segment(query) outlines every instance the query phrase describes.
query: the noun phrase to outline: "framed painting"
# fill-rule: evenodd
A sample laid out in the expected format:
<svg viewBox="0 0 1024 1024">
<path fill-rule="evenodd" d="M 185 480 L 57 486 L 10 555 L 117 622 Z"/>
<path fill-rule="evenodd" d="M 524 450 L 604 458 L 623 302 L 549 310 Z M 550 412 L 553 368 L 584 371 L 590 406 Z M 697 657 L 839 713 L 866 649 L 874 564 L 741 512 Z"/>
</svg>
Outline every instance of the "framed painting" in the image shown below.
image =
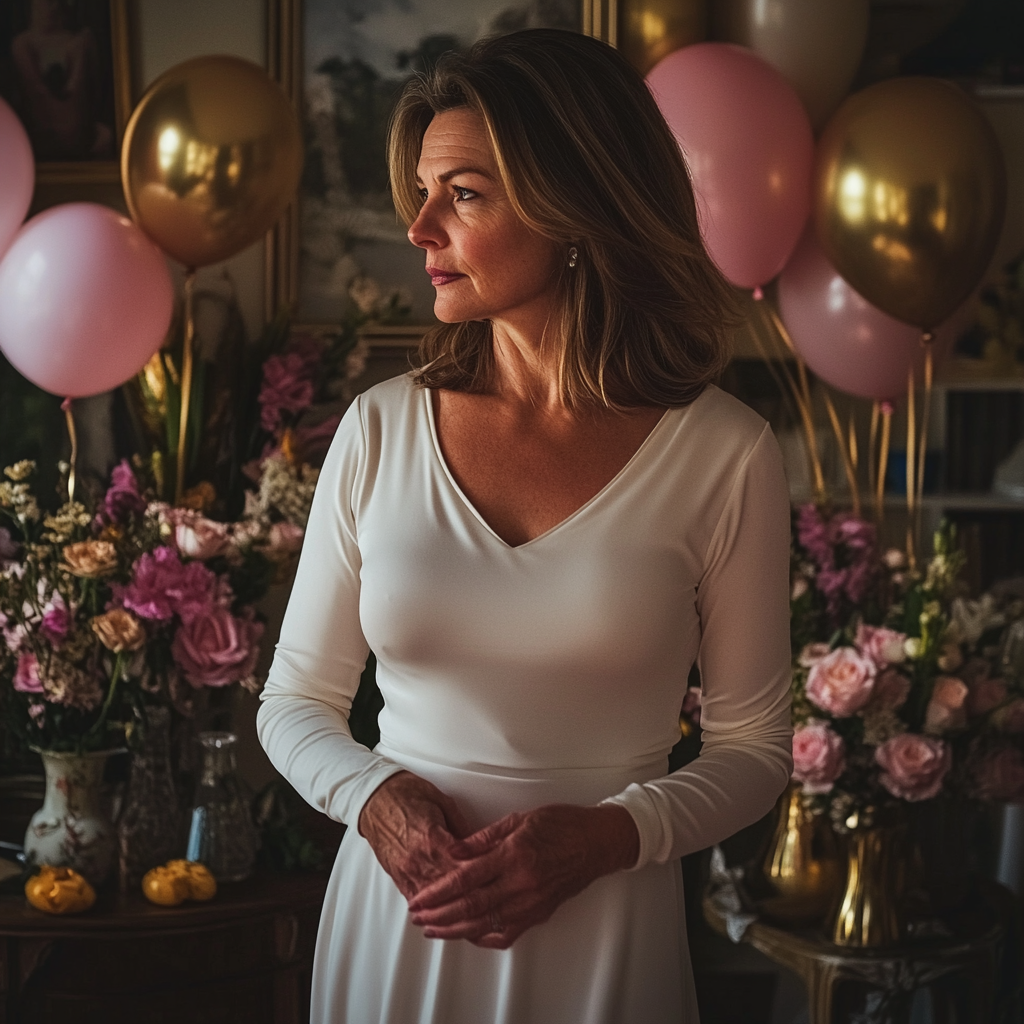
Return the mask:
<svg viewBox="0 0 1024 1024">
<path fill-rule="evenodd" d="M 131 110 L 132 94 L 127 0 L 4 0 L 0 7 L 0 95 L 18 112 L 32 142 L 37 168 L 37 182 L 43 185 L 98 185 L 119 181 L 118 155 L 121 135 Z"/>
<path fill-rule="evenodd" d="M 386 127 L 394 102 L 408 76 L 434 62 L 446 50 L 467 47 L 482 36 L 528 27 L 545 26 L 576 30 L 614 42 L 617 0 L 270 0 L 268 68 L 292 98 L 302 117 L 305 140 L 305 165 L 298 199 L 268 239 L 266 292 L 268 316 L 286 303 L 293 308 L 295 321 L 305 327 L 336 323 L 344 316 L 350 283 L 362 274 L 374 280 L 385 294 L 398 293 L 409 312 L 405 326 L 383 326 L 368 333 L 375 348 L 412 345 L 432 322 L 433 290 L 425 273 L 422 253 L 410 246 L 388 193 L 385 148 Z"/>
</svg>

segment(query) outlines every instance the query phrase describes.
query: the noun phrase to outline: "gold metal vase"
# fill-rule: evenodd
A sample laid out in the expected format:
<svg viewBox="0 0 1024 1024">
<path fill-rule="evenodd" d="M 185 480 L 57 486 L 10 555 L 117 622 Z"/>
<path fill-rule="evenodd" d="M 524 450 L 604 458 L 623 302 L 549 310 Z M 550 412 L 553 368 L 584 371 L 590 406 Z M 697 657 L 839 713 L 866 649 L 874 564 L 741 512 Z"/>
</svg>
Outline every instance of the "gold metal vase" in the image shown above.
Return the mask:
<svg viewBox="0 0 1024 1024">
<path fill-rule="evenodd" d="M 876 948 L 897 944 L 903 937 L 903 905 L 906 892 L 909 845 L 906 825 L 902 824 L 855 828 L 847 837 L 847 878 L 831 932 L 832 942 L 847 947 Z"/>
<path fill-rule="evenodd" d="M 783 923 L 809 923 L 821 921 L 834 905 L 841 887 L 843 866 L 834 834 L 826 817 L 813 814 L 804 806 L 799 784 L 791 784 L 780 799 L 778 821 L 763 866 L 764 874 L 770 885 L 773 894 L 758 902 L 759 909 L 765 916 Z"/>
</svg>

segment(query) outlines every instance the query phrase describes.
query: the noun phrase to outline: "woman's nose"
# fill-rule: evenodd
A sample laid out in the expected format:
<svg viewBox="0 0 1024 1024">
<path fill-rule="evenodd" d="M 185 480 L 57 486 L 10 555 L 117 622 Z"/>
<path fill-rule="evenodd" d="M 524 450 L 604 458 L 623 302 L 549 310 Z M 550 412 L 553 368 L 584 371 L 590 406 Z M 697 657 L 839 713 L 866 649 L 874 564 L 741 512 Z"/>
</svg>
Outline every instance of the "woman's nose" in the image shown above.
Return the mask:
<svg viewBox="0 0 1024 1024">
<path fill-rule="evenodd" d="M 407 233 L 410 240 L 414 245 L 427 249 L 434 249 L 442 247 L 445 243 L 445 235 L 439 223 L 433 206 L 428 199 L 420 209 L 419 214 L 410 226 Z"/>
</svg>

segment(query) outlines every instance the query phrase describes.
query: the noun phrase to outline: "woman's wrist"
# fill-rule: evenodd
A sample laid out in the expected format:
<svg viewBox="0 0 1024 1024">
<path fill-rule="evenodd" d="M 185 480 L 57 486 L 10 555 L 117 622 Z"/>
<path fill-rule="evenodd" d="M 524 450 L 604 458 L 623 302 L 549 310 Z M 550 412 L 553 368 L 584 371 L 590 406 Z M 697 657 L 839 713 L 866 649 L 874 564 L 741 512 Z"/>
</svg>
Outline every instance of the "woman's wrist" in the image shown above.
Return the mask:
<svg viewBox="0 0 1024 1024">
<path fill-rule="evenodd" d="M 605 869 L 600 873 L 608 874 L 633 868 L 638 860 L 640 851 L 640 840 L 638 828 L 631 814 L 623 807 L 613 804 L 602 804 L 592 809 L 601 816 L 597 819 L 606 862 Z"/>
</svg>

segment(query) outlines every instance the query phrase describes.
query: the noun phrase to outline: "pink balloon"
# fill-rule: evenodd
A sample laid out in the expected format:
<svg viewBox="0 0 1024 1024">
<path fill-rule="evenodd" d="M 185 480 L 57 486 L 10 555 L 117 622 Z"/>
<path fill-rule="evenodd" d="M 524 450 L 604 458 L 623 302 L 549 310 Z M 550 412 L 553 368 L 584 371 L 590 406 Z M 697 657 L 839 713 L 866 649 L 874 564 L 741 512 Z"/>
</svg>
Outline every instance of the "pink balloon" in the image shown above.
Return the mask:
<svg viewBox="0 0 1024 1024">
<path fill-rule="evenodd" d="M 30 141 L 18 117 L 7 103 L 0 99 L 0 258 L 5 253 L 27 214 L 34 189 L 34 162 Z"/>
<path fill-rule="evenodd" d="M 784 77 L 751 51 L 731 44 L 713 42 L 691 45 L 668 55 L 647 75 L 648 84 L 683 151 L 694 185 L 703 240 L 715 264 L 735 286 L 755 288 L 774 278 L 785 265 L 800 236 L 810 210 L 810 188 L 814 153 L 812 130 L 802 102 Z"/>
<path fill-rule="evenodd" d="M 54 207 L 32 218 L 20 231 L 0 264 L 0 349 L 17 370 L 38 386 L 59 396 L 82 397 L 110 390 L 133 376 L 159 347 L 170 324 L 174 290 L 163 254 L 131 221 L 106 207 L 88 203 L 73 203 Z"/>
<path fill-rule="evenodd" d="M 868 302 L 843 279 L 828 260 L 817 239 L 812 225 L 808 227 L 778 281 L 779 310 L 795 347 L 810 369 L 828 384 L 854 396 L 875 400 L 894 400 L 906 395 L 909 368 L 913 367 L 918 375 L 925 359 L 920 330 L 891 317 Z M 934 354 L 941 357 L 949 349 L 957 322 L 956 314 L 936 334 Z"/>
</svg>

